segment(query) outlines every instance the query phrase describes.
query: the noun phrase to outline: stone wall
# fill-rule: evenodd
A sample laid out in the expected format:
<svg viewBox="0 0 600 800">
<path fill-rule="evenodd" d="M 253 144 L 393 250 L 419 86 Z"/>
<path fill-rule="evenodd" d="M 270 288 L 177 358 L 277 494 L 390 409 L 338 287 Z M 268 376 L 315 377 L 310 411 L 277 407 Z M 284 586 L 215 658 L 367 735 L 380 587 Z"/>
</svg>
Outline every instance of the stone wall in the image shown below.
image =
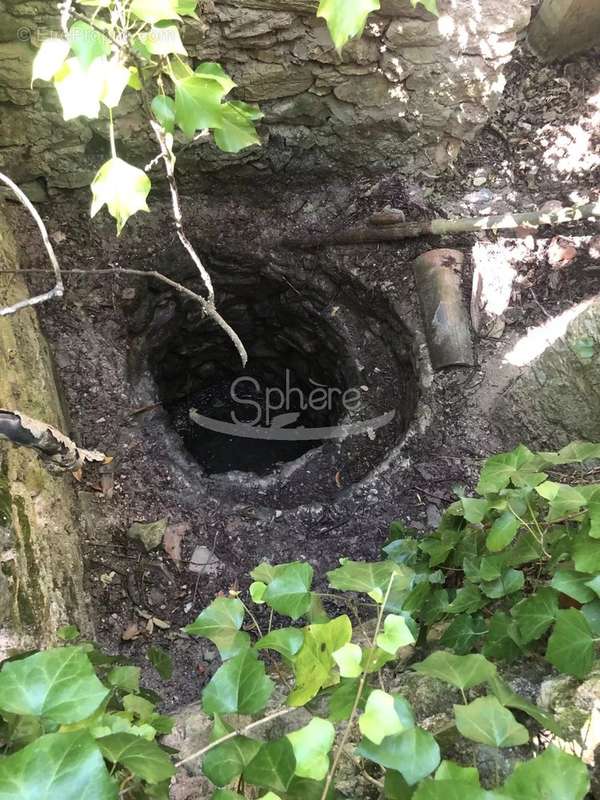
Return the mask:
<svg viewBox="0 0 600 800">
<path fill-rule="evenodd" d="M 497 103 L 504 87 L 503 68 L 511 57 L 517 34 L 529 24 L 530 0 L 439 0 L 439 19 L 407 0 L 381 0 L 381 12 L 371 15 L 364 36 L 346 46 L 341 58 L 336 54 L 323 21 L 315 18 L 316 0 L 201 0 L 201 20 L 187 22 L 183 39 L 193 60 L 219 60 L 239 84 L 236 97 L 259 103 L 266 115 L 261 128 L 263 148 L 253 147 L 236 156 L 225 156 L 209 143 L 190 148 L 179 163 L 188 169 L 213 170 L 242 162 L 262 170 L 381 170 L 395 168 L 406 174 L 439 172 L 452 160 L 465 140 L 473 139 Z M 0 166 L 24 184 L 41 179 L 52 189 L 85 186 L 107 153 L 106 121 L 62 121 L 53 89 L 30 86 L 30 67 L 36 46 L 49 29 L 57 29 L 55 6 L 47 0 L 0 0 Z M 119 112 L 118 131 L 131 159 L 142 160 L 155 151 L 136 108 L 137 97 L 131 92 Z"/>
<path fill-rule="evenodd" d="M 0 660 L 16 647 L 44 645 L 52 641 L 58 626 L 73 622 L 85 633 L 90 633 L 82 583 L 82 562 L 70 476 L 50 475 L 31 450 L 16 447 L 0 441 Z M 0 407 L 18 410 L 65 430 L 66 426 L 48 349 L 33 311 L 27 310 L 10 317 L 0 317 Z M 0 269 L 16 269 L 18 261 L 15 244 L 0 206 Z M 26 286 L 20 276 L 0 274 L 0 307 L 27 296 Z"/>
</svg>

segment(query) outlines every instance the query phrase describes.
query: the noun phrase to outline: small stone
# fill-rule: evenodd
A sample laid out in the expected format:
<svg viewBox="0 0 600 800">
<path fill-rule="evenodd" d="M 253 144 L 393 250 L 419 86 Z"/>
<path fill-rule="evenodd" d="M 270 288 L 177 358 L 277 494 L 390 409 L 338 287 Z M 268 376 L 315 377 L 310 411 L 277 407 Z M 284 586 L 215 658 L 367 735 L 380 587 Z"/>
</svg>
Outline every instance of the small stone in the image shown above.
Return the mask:
<svg viewBox="0 0 600 800">
<path fill-rule="evenodd" d="M 548 261 L 554 269 L 561 269 L 569 265 L 577 257 L 577 249 L 571 241 L 562 237 L 555 237 L 551 242 L 548 248 L 547 255 Z"/>
<path fill-rule="evenodd" d="M 487 182 L 487 177 L 482 175 L 474 177 L 472 182 L 474 187 L 479 187 L 485 185 Z"/>
<path fill-rule="evenodd" d="M 197 546 L 194 551 L 190 560 L 188 567 L 190 571 L 200 575 L 215 575 L 219 573 L 224 565 L 209 548 L 202 546 Z"/>
<path fill-rule="evenodd" d="M 128 538 L 141 541 L 147 551 L 157 548 L 161 543 L 167 528 L 167 519 L 163 519 L 150 523 L 134 523 L 129 529 L 127 533 Z"/>
<path fill-rule="evenodd" d="M 588 245 L 588 252 L 590 257 L 595 260 L 600 260 L 600 235 L 594 235 Z"/>
</svg>

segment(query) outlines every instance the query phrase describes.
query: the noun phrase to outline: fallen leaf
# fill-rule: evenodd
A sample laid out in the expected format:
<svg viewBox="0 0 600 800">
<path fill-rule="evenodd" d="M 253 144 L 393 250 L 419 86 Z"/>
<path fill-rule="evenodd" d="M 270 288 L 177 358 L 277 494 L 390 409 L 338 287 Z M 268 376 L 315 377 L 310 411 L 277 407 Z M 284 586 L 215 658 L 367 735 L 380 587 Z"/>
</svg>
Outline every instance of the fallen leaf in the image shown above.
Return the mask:
<svg viewBox="0 0 600 800">
<path fill-rule="evenodd" d="M 134 639 L 141 635 L 142 632 L 135 623 L 131 623 L 124 630 L 121 635 L 122 640 L 129 641 Z"/>
<path fill-rule="evenodd" d="M 181 561 L 182 557 L 181 552 L 181 546 L 182 540 L 189 529 L 188 523 L 179 523 L 168 526 L 163 538 L 163 547 L 167 555 L 178 565 Z"/>
</svg>

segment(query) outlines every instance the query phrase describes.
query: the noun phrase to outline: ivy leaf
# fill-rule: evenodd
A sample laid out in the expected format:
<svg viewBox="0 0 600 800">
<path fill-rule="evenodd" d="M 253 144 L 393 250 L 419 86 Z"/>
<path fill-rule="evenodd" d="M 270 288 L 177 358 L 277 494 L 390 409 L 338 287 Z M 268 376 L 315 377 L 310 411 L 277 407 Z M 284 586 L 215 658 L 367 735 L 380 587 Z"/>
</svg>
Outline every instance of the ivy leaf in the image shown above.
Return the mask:
<svg viewBox="0 0 600 800">
<path fill-rule="evenodd" d="M 333 652 L 332 656 L 337 665 L 342 678 L 355 678 L 361 676 L 363 669 L 363 653 L 360 646 L 352 643 L 348 643 L 338 650 Z"/>
<path fill-rule="evenodd" d="M 596 573 L 600 572 L 600 541 L 596 539 L 592 539 L 579 533 L 574 545 L 572 554 L 575 567 L 578 572 Z"/>
<path fill-rule="evenodd" d="M 384 691 L 375 688 L 370 694 L 366 704 L 364 713 L 359 717 L 359 728 L 364 737 L 379 746 L 385 737 L 401 733 L 414 726 L 414 718 L 407 702 L 401 698 L 396 698 Z M 402 715 L 397 714 L 396 699 L 400 701 L 398 708 Z"/>
<path fill-rule="evenodd" d="M 507 800 L 502 796 L 484 791 L 480 786 L 467 781 L 439 779 L 436 776 L 435 780 L 427 779 L 420 784 L 411 800 L 493 800 L 497 797 L 500 800 Z"/>
<path fill-rule="evenodd" d="M 149 660 L 155 668 L 163 680 L 168 680 L 172 677 L 173 669 L 173 665 L 172 660 L 168 652 L 161 648 L 153 645 L 149 648 L 147 656 Z"/>
<path fill-rule="evenodd" d="M 32 67 L 32 84 L 37 79 L 46 81 L 50 81 L 66 60 L 70 47 L 68 42 L 62 39 L 56 38 L 47 38 L 42 43 L 34 59 Z"/>
<path fill-rule="evenodd" d="M 558 612 L 557 620 L 549 640 L 546 655 L 547 660 L 562 672 L 582 679 L 586 677 L 593 667 L 594 647 L 593 636 L 586 618 L 581 612 L 575 609 L 566 609 Z"/>
<path fill-rule="evenodd" d="M 418 543 L 419 549 L 429 555 L 429 566 L 432 568 L 444 563 L 450 553 L 454 549 L 454 545 L 450 543 L 442 541 L 432 536 Z"/>
<path fill-rule="evenodd" d="M 294 659 L 294 667 L 296 682 L 296 686 L 288 698 L 288 704 L 294 706 L 302 706 L 315 696 L 322 687 L 335 684 L 339 678 L 331 673 L 336 665 L 332 654 L 351 641 L 352 633 L 352 625 L 347 615 L 342 615 L 326 623 L 310 625 L 304 628 L 304 641 L 302 647 Z"/>
<path fill-rule="evenodd" d="M 479 773 L 476 767 L 465 767 L 448 760 L 441 761 L 441 763 L 434 776 L 436 781 L 455 781 L 472 785 L 479 786 Z"/>
<path fill-rule="evenodd" d="M 595 593 L 586 585 L 594 576 L 590 574 L 586 573 L 581 574 L 571 569 L 558 569 L 552 578 L 550 586 L 559 592 L 564 594 L 574 599 L 580 603 L 584 603 L 591 602 L 595 597 Z"/>
<path fill-rule="evenodd" d="M 300 650 L 304 641 L 304 634 L 302 630 L 295 628 L 288 627 L 275 630 L 263 637 L 255 643 L 255 648 L 259 650 L 264 649 L 270 649 L 279 653 L 290 661 Z"/>
<path fill-rule="evenodd" d="M 476 490 L 480 495 L 485 495 L 499 492 L 507 487 L 509 483 L 519 476 L 521 472 L 534 471 L 540 460 L 524 445 L 520 445 L 511 452 L 495 455 L 487 459 L 481 471 Z"/>
<path fill-rule="evenodd" d="M 496 697 L 487 696 L 478 698 L 465 706 L 454 705 L 454 709 L 457 727 L 458 731 L 467 738 L 483 744 L 498 747 L 510 747 L 524 744 L 529 741 L 529 734 L 526 728 L 516 721 L 512 713 L 502 706 Z"/>
<path fill-rule="evenodd" d="M 255 757 L 250 762 L 243 771 L 243 775 L 246 782 L 278 792 L 285 793 L 293 778 L 296 768 L 296 760 L 293 747 L 287 737 L 282 738 L 262 745 Z"/>
<path fill-rule="evenodd" d="M 398 565 L 391 561 L 375 562 L 357 562 L 343 559 L 341 567 L 327 573 L 329 584 L 332 588 L 343 591 L 352 591 L 365 593 L 378 603 L 383 601 L 385 592 L 392 576 L 394 574 L 393 588 L 398 591 L 409 588 L 415 571 L 403 565 Z"/>
<path fill-rule="evenodd" d="M 544 728 L 549 730 L 559 736 L 559 730 L 554 717 L 541 709 L 535 704 L 527 700 L 512 690 L 509 685 L 504 682 L 497 675 L 488 681 L 489 688 L 502 705 L 522 711 L 526 713 L 540 724 Z"/>
<path fill-rule="evenodd" d="M 266 562 L 263 562 L 250 572 L 250 576 L 252 577 L 254 581 L 259 581 L 268 584 L 272 580 L 275 568 L 270 564 Z"/>
<path fill-rule="evenodd" d="M 590 495 L 588 499 L 588 510 L 590 522 L 589 536 L 595 539 L 600 539 L 600 488 L 596 488 Z"/>
<path fill-rule="evenodd" d="M 99 60 L 93 63 L 89 70 L 84 70 L 79 60 L 73 57 L 66 60 L 54 75 L 53 81 L 62 107 L 64 120 L 68 121 L 79 116 L 95 119 L 98 117 L 100 109 L 100 100 L 105 88 L 104 77 Z"/>
<path fill-rule="evenodd" d="M 583 613 L 587 620 L 593 635 L 596 637 L 600 636 L 600 599 L 595 599 L 595 600 L 582 606 L 580 611 Z"/>
<path fill-rule="evenodd" d="M 417 672 L 451 684 L 462 690 L 466 690 L 491 679 L 496 675 L 496 666 L 489 661 L 484 656 L 477 654 L 465 655 L 461 656 L 442 651 L 437 651 L 428 656 L 425 660 L 414 665 L 413 669 Z"/>
<path fill-rule="evenodd" d="M 150 180 L 144 171 L 133 166 L 119 158 L 112 158 L 99 169 L 91 185 L 93 197 L 91 212 L 93 218 L 106 203 L 109 212 L 117 221 L 117 233 L 120 234 L 126 222 L 131 216 L 139 211 L 149 211 L 146 200 L 151 187 Z"/>
<path fill-rule="evenodd" d="M 341 681 L 340 685 L 332 692 L 329 701 L 329 711 L 328 718 L 335 723 L 349 718 L 358 691 L 359 683 L 359 679 L 347 679 Z M 366 702 L 371 691 L 370 687 L 365 684 L 358 707 L 360 709 L 364 708 Z"/>
<path fill-rule="evenodd" d="M 448 613 L 456 614 L 465 612 L 472 613 L 480 609 L 486 602 L 478 588 L 473 583 L 468 583 L 457 591 L 454 599 L 447 608 Z"/>
<path fill-rule="evenodd" d="M 475 617 L 465 614 L 457 616 L 448 627 L 441 638 L 440 644 L 453 650 L 456 654 L 461 655 L 469 653 L 477 642 L 487 633 L 487 626 L 481 617 Z"/>
<path fill-rule="evenodd" d="M 413 6 L 415 7 L 419 4 L 423 5 L 424 8 L 435 16 L 439 16 L 437 4 L 437 0 L 411 0 Z"/>
<path fill-rule="evenodd" d="M 460 502 L 461 502 L 463 509 L 463 517 L 469 522 L 473 524 L 478 524 L 482 522 L 490 507 L 489 501 L 484 498 L 474 498 L 462 497 Z"/>
<path fill-rule="evenodd" d="M 515 621 L 505 612 L 497 611 L 492 617 L 489 624 L 489 628 L 483 649 L 483 654 L 486 658 L 499 660 L 512 661 L 519 657 L 522 653 L 518 631 Z"/>
<path fill-rule="evenodd" d="M 436 769 L 440 762 L 440 750 L 435 738 L 428 732 L 418 727 L 413 727 L 400 734 L 384 738 L 379 746 L 364 738 L 357 749 L 357 753 L 364 758 L 374 761 L 387 769 L 391 769 L 399 771 L 407 783 L 411 786 L 429 775 Z"/>
<path fill-rule="evenodd" d="M 264 604 L 264 594 L 267 588 L 267 584 L 261 581 L 254 581 L 249 588 L 250 595 L 253 602 L 257 604 Z"/>
<path fill-rule="evenodd" d="M 111 46 L 109 40 L 98 31 L 91 27 L 88 23 L 81 21 L 76 21 L 69 29 L 67 38 L 71 49 L 77 57 L 83 69 L 87 70 L 94 60 L 103 56 L 108 56 L 111 51 Z"/>
<path fill-rule="evenodd" d="M 512 542 L 518 531 L 521 524 L 511 511 L 504 511 L 493 523 L 486 541 L 486 547 L 491 552 L 498 552 L 502 550 Z"/>
<path fill-rule="evenodd" d="M 361 36 L 369 13 L 380 8 L 380 0 L 320 0 L 317 16 L 325 19 L 333 42 L 339 53 L 350 38 Z"/>
<path fill-rule="evenodd" d="M 26 716 L 40 717 L 62 724 L 76 723 L 88 717 L 98 709 L 109 693 L 96 676 L 93 667 L 81 647 L 65 647 L 46 650 L 16 661 L 5 662 L 0 673 L 0 711 Z"/>
<path fill-rule="evenodd" d="M 326 777 L 329 769 L 329 753 L 333 745 L 335 737 L 335 727 L 328 721 L 314 716 L 308 725 L 286 736 L 292 745 L 296 762 L 295 774 L 300 777 L 320 781 Z"/>
<path fill-rule="evenodd" d="M 535 488 L 536 492 L 541 496 L 549 501 L 549 511 L 547 521 L 553 521 L 578 511 L 587 505 L 587 501 L 583 494 L 575 487 L 547 480 Z"/>
<path fill-rule="evenodd" d="M 222 123 L 222 117 L 223 111 L 221 101 L 225 93 L 222 88 L 217 82 L 204 79 L 196 75 L 191 76 L 175 82 L 175 112 L 176 122 L 185 134 L 191 138 L 197 130 L 205 128 L 219 128 Z"/>
<path fill-rule="evenodd" d="M 409 627 L 405 618 L 395 614 L 388 614 L 384 621 L 384 632 L 377 636 L 376 643 L 379 648 L 392 655 L 396 654 L 398 649 L 415 643 L 416 639 Z"/>
<path fill-rule="evenodd" d="M 289 617 L 295 621 L 307 612 L 311 604 L 311 594 L 310 590 L 314 572 L 310 564 L 302 562 L 291 562 L 293 563 L 279 565 L 274 568 L 272 577 L 263 596 L 265 603 L 278 613 Z"/>
<path fill-rule="evenodd" d="M 175 104 L 173 98 L 163 95 L 158 95 L 152 100 L 151 109 L 154 115 L 164 130 L 170 133 L 174 133 L 175 121 Z"/>
<path fill-rule="evenodd" d="M 167 780 L 175 774 L 175 769 L 167 753 L 155 742 L 127 733 L 116 733 L 96 740 L 104 757 L 113 764 L 121 764 L 136 776 L 149 783 L 154 784 Z"/>
<path fill-rule="evenodd" d="M 0 800 L 66 800 L 118 800 L 118 786 L 109 776 L 101 753 L 92 737 L 86 732 L 77 731 L 69 733 L 57 733 L 45 735 L 13 754 L 0 759 Z"/>
<path fill-rule="evenodd" d="M 221 120 L 221 126 L 214 131 L 215 142 L 222 151 L 230 153 L 236 153 L 245 148 L 260 143 L 260 139 L 252 121 L 259 120 L 264 116 L 257 105 L 253 105 L 237 101 L 231 101 L 224 104 Z"/>
<path fill-rule="evenodd" d="M 187 55 L 187 52 L 182 42 L 179 31 L 176 25 L 162 22 L 152 26 L 149 31 L 140 35 L 140 39 L 143 45 L 151 55 L 166 56 L 172 54 Z"/>
<path fill-rule="evenodd" d="M 500 577 L 492 581 L 486 582 L 482 582 L 481 589 L 486 596 L 493 599 L 497 599 L 516 592 L 523 588 L 524 584 L 524 575 L 521 570 L 507 569 L 502 573 Z"/>
<path fill-rule="evenodd" d="M 222 659 L 226 660 L 237 655 L 250 646 L 250 637 L 248 633 L 240 630 L 243 624 L 245 611 L 243 604 L 239 599 L 218 597 L 199 615 L 195 621 L 183 629 L 188 635 L 205 637 L 212 641 L 218 649 Z"/>
<path fill-rule="evenodd" d="M 501 789 L 502 793 L 513 800 L 583 800 L 589 791 L 590 781 L 587 767 L 579 758 L 564 752 L 551 745 L 541 755 L 518 764 Z"/>
<path fill-rule="evenodd" d="M 542 587 L 533 595 L 521 601 L 511 610 L 511 614 L 515 620 L 520 637 L 524 644 L 539 639 L 554 622 L 558 612 L 558 597 L 556 591 L 549 587 Z"/>
<path fill-rule="evenodd" d="M 139 686 L 141 670 L 139 667 L 131 666 L 117 666 L 108 673 L 107 677 L 107 681 L 109 685 L 126 691 L 133 694 L 139 690 Z"/>
<path fill-rule="evenodd" d="M 219 787 L 225 786 L 241 775 L 244 769 L 256 755 L 262 746 L 261 742 L 244 736 L 236 736 L 207 752 L 202 763 L 202 771 L 206 778 Z"/>
<path fill-rule="evenodd" d="M 214 793 L 211 798 L 211 800 L 246 800 L 243 796 L 231 790 L 223 788 L 218 788 Z"/>
<path fill-rule="evenodd" d="M 130 70 L 123 65 L 116 55 L 110 61 L 102 63 L 104 83 L 100 99 L 108 108 L 113 108 L 119 105 L 123 91 L 129 83 L 131 78 Z"/>
<path fill-rule="evenodd" d="M 272 680 L 266 676 L 265 667 L 253 650 L 247 649 L 232 658 L 219 668 L 202 694 L 204 711 L 209 714 L 226 714 L 233 713 L 253 715 L 262 711 L 272 693 L 274 686 Z"/>
<path fill-rule="evenodd" d="M 177 0 L 133 0 L 130 6 L 131 13 L 139 19 L 152 25 L 165 20 L 180 20 Z"/>
</svg>

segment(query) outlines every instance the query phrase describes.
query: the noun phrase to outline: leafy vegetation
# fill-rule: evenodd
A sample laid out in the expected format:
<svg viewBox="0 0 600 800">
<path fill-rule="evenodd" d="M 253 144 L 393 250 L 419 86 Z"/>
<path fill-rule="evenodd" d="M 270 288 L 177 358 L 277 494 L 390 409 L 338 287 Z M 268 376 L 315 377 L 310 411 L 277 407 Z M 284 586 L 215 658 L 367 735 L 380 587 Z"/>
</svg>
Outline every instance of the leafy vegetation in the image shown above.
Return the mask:
<svg viewBox="0 0 600 800">
<path fill-rule="evenodd" d="M 591 482 L 600 458 L 600 445 L 575 443 L 556 453 L 533 453 L 523 446 L 486 460 L 473 497 L 460 490 L 435 531 L 424 537 L 395 521 L 382 562 L 366 563 L 343 559 L 326 577 L 333 594 L 315 591 L 313 569 L 303 562 L 257 566 L 248 592 L 219 597 L 185 629 L 189 635 L 207 638 L 217 647 L 223 662 L 202 692 L 202 709 L 214 719 L 211 743 L 185 760 L 197 760 L 215 788 L 214 800 L 234 800 L 257 793 L 268 800 L 335 797 L 339 759 L 350 751 L 358 767 L 388 800 L 465 800 L 583 800 L 589 788 L 588 768 L 578 758 L 553 746 L 518 765 L 501 786 L 482 788 L 478 769 L 443 760 L 438 740 L 419 725 L 409 700 L 387 687 L 390 675 L 409 670 L 457 689 L 463 701 L 454 706 L 455 728 L 463 739 L 497 749 L 529 745 L 532 729 L 558 732 L 553 717 L 511 689 L 501 676 L 503 662 L 545 659 L 551 669 L 582 679 L 591 671 L 600 630 L 599 485 Z M 77 631 L 70 626 L 61 630 L 66 646 L 5 662 L 0 673 L 0 713 L 1 717 L 0 800 L 22 798 L 166 798 L 174 764 L 155 739 L 170 729 L 171 721 L 155 711 L 156 698 L 139 689 L 139 669 L 102 655 L 92 644 L 76 644 Z M 306 705 L 314 715 L 307 725 L 277 738 L 260 736 L 271 720 Z M 161 674 L 170 675 L 169 655 L 155 647 L 149 657 Z M 272 703 L 276 685 L 287 694 L 284 706 Z M 236 729 L 230 723 L 243 713 L 253 721 Z M 346 605 L 348 612 L 330 616 L 325 606 Z"/>
</svg>

